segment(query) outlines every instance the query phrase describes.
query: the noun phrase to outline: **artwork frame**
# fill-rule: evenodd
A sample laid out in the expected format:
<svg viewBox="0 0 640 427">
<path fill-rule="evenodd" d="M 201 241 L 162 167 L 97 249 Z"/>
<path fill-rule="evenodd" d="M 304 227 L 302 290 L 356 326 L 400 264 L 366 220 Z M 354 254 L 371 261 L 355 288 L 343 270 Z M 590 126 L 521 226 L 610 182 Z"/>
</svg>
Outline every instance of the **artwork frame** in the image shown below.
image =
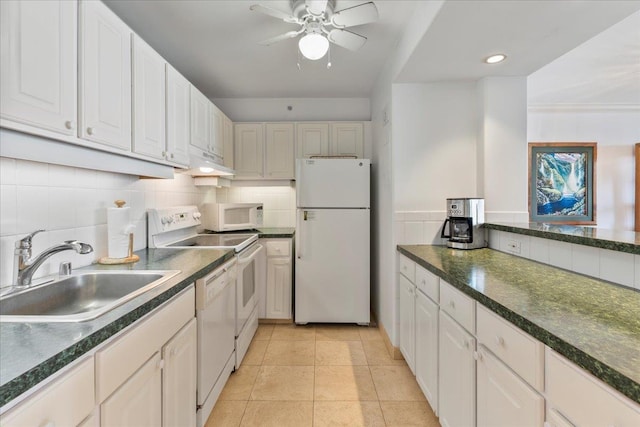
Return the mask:
<svg viewBox="0 0 640 427">
<path fill-rule="evenodd" d="M 596 225 L 596 174 L 597 142 L 529 142 L 528 147 L 528 200 L 530 221 L 561 224 L 584 225 Z"/>
</svg>

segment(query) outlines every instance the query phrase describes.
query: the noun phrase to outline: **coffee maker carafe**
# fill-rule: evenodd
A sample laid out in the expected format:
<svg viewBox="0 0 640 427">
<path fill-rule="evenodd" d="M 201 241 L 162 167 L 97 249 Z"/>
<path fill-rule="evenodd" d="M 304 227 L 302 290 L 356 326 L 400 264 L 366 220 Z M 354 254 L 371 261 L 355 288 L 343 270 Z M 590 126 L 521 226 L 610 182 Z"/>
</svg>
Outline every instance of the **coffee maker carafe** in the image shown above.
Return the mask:
<svg viewBox="0 0 640 427">
<path fill-rule="evenodd" d="M 484 222 L 484 199 L 480 198 L 451 198 L 446 200 L 447 204 L 447 218 L 444 223 L 441 234 L 441 238 L 448 238 L 447 246 L 451 248 L 464 249 L 473 249 L 486 247 L 485 229 L 481 226 Z"/>
</svg>

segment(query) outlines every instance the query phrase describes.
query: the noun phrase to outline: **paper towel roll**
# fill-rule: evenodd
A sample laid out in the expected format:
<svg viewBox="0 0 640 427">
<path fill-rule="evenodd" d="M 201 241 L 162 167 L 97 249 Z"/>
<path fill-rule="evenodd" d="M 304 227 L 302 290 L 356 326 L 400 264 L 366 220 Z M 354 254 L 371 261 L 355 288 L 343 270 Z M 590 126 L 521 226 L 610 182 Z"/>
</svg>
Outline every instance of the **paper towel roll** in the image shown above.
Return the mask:
<svg viewBox="0 0 640 427">
<path fill-rule="evenodd" d="M 108 258 L 123 258 L 127 257 L 128 253 L 129 233 L 132 232 L 132 226 L 130 218 L 130 207 L 118 207 L 116 208 L 107 208 L 107 215 L 108 249 Z"/>
</svg>

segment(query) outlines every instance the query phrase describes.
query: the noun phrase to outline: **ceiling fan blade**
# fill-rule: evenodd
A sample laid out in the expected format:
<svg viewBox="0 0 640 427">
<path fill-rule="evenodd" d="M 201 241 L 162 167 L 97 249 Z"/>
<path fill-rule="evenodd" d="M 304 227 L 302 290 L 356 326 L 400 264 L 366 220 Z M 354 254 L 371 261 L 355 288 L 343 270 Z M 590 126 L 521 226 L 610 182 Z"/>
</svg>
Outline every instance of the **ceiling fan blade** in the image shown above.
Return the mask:
<svg viewBox="0 0 640 427">
<path fill-rule="evenodd" d="M 331 23 L 338 28 L 344 28 L 359 25 L 361 25 L 377 21 L 379 17 L 377 8 L 373 2 L 366 3 L 342 10 L 335 13 L 331 16 Z"/>
<path fill-rule="evenodd" d="M 310 13 L 315 16 L 318 16 L 325 12 L 327 5 L 327 0 L 306 0 L 305 3 Z"/>
<path fill-rule="evenodd" d="M 270 45 L 280 41 L 295 37 L 300 34 L 303 30 L 299 31 L 290 31 L 286 33 L 267 39 L 261 41 L 257 44 L 264 45 Z"/>
<path fill-rule="evenodd" d="M 343 47 L 352 51 L 356 51 L 362 47 L 367 40 L 367 38 L 358 34 L 342 29 L 334 29 L 329 32 L 327 37 L 330 42 L 334 43 L 339 46 Z"/>
<path fill-rule="evenodd" d="M 299 23 L 299 20 L 295 17 L 291 15 L 276 9 L 258 4 L 250 5 L 250 10 L 259 12 L 282 20 L 288 23 Z"/>
</svg>

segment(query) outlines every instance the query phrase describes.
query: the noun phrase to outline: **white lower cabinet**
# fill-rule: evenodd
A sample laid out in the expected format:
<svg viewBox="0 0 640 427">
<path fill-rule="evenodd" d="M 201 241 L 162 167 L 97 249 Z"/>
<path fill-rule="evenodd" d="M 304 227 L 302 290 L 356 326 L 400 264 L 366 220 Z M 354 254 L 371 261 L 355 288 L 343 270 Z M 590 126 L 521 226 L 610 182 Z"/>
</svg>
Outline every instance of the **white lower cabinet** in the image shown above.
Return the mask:
<svg viewBox="0 0 640 427">
<path fill-rule="evenodd" d="M 438 403 L 440 424 L 444 427 L 462 427 L 475 426 L 476 404 L 476 363 L 474 358 L 475 346 L 475 338 L 444 312 L 440 310 L 439 317 L 439 396 Z"/>
<path fill-rule="evenodd" d="M 544 398 L 505 365 L 482 345 L 478 347 L 477 380 L 477 427 L 540 427 L 544 421 Z"/>
<path fill-rule="evenodd" d="M 264 318 L 271 319 L 292 319 L 292 256 L 291 239 L 287 238 L 285 239 L 265 239 L 264 244 L 266 248 L 267 258 L 266 290 L 265 295 L 266 302 Z"/>
<path fill-rule="evenodd" d="M 415 296 L 416 288 L 414 284 L 407 279 L 404 275 L 400 274 L 399 277 L 400 292 L 399 301 L 400 323 L 399 335 L 400 341 L 400 350 L 411 371 L 415 374 L 415 342 L 416 338 L 415 333 Z"/>
<path fill-rule="evenodd" d="M 640 406 L 580 368 L 551 349 L 546 348 L 545 358 L 546 366 L 545 379 L 548 413 L 553 414 L 547 420 L 547 424 L 555 427 L 564 426 L 561 422 L 579 427 L 605 426 L 628 427 L 635 427 L 640 426 Z"/>
<path fill-rule="evenodd" d="M 162 348 L 162 356 L 165 361 L 162 374 L 162 404 L 163 426 L 196 426 L 196 394 L 197 386 L 196 382 L 197 376 L 197 327 L 196 319 L 194 318 Z"/>
<path fill-rule="evenodd" d="M 435 413 L 438 414 L 438 316 L 439 308 L 437 304 L 418 290 L 416 293 L 415 316 L 415 373 L 417 382 Z"/>
<path fill-rule="evenodd" d="M 133 426 L 140 427 L 154 427 L 162 425 L 162 360 L 159 352 L 156 352 L 144 365 L 101 405 L 101 427 L 110 427 Z"/>
<path fill-rule="evenodd" d="M 0 425 L 4 427 L 47 426 L 75 426 L 79 424 L 91 413 L 95 405 L 95 399 L 94 360 L 92 355 L 80 362 L 75 362 L 76 366 L 72 368 L 31 396 L 15 408 L 0 417 Z"/>
<path fill-rule="evenodd" d="M 96 353 L 96 395 L 100 404 L 101 427 L 186 426 L 195 426 L 196 402 L 196 355 L 197 343 L 194 313 L 195 301 L 195 292 L 192 286 L 176 297 L 169 303 L 123 333 Z"/>
</svg>

